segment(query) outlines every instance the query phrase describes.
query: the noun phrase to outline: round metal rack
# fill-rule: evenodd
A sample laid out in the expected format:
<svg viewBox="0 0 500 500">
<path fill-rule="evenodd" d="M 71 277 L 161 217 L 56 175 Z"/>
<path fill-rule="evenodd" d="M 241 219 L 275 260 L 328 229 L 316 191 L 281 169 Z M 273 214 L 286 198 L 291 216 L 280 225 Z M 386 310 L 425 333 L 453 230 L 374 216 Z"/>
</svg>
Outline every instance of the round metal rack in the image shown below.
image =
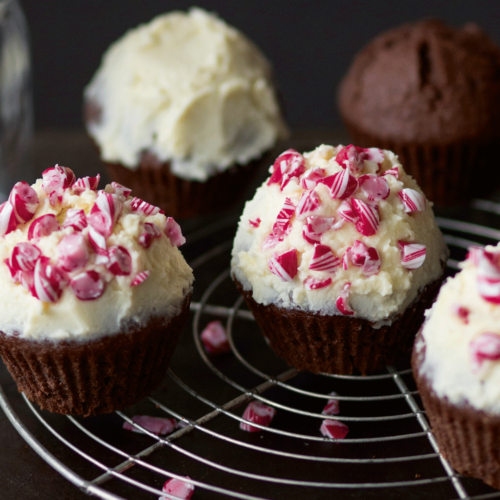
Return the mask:
<svg viewBox="0 0 500 500">
<path fill-rule="evenodd" d="M 282 498 L 395 498 L 470 498 L 479 499 L 500 498 L 500 493 L 475 480 L 455 473 L 441 453 L 429 426 L 407 362 L 370 376 L 315 375 L 290 368 L 267 347 L 258 327 L 231 282 L 228 268 L 235 218 L 229 218 L 191 234 L 185 253 L 195 271 L 198 291 L 191 306 L 191 335 L 185 334 L 177 350 L 163 387 L 130 409 L 90 418 L 54 415 L 41 410 L 24 397 L 24 403 L 32 413 L 29 419 L 19 417 L 4 390 L 0 386 L 0 404 L 15 428 L 35 451 L 58 472 L 87 494 L 104 499 L 173 497 L 161 492 L 162 484 L 171 477 L 180 478 L 196 486 L 194 499 L 228 497 L 241 499 Z M 469 245 L 482 245 L 500 241 L 500 231 L 496 229 L 500 204 L 476 199 L 472 206 L 469 221 L 437 217 L 451 251 L 448 267 L 452 275 Z M 219 356 L 206 354 L 200 340 L 200 331 L 213 319 L 223 320 L 227 329 L 232 352 Z M 247 433 L 239 429 L 245 405 L 255 399 L 273 407 L 278 411 L 270 427 L 261 427 L 261 432 Z M 181 424 L 173 434 L 160 437 L 141 427 L 130 418 L 138 413 L 178 419 Z M 344 440 L 326 439 L 319 431 L 321 420 L 334 417 L 348 425 L 350 432 Z M 329 417 L 320 413 L 333 390 L 338 394 L 341 414 Z M 142 432 L 135 434 L 121 428 L 126 421 Z"/>
</svg>

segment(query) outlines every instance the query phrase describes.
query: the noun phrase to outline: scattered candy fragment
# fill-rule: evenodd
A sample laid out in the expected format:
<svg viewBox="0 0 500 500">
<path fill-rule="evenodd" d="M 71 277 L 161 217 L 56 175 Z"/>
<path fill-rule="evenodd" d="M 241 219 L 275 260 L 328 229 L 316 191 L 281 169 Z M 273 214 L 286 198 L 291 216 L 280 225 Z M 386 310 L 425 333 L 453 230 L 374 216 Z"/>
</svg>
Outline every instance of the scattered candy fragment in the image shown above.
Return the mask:
<svg viewBox="0 0 500 500">
<path fill-rule="evenodd" d="M 471 246 L 468 248 L 468 252 L 466 258 L 466 259 L 471 260 L 474 265 L 477 266 L 479 265 L 479 261 L 481 256 L 482 256 L 484 250 L 483 247 L 475 246 Z"/>
<path fill-rule="evenodd" d="M 225 329 L 220 321 L 216 320 L 209 323 L 207 325 L 201 333 L 201 339 L 205 348 L 205 350 L 211 354 L 220 354 L 230 352 L 230 345 L 228 341 Z"/>
<path fill-rule="evenodd" d="M 342 260 L 343 268 L 347 270 L 350 261 L 355 267 L 362 267 L 362 272 L 367 277 L 378 274 L 381 266 L 381 260 L 377 250 L 373 247 L 367 247 L 363 242 L 356 240 L 353 245 L 347 249 Z"/>
<path fill-rule="evenodd" d="M 319 167 L 315 167 L 306 171 L 301 178 L 301 186 L 305 189 L 311 190 L 314 189 L 320 180 L 325 177 L 325 170 Z"/>
<path fill-rule="evenodd" d="M 384 177 L 374 174 L 367 174 L 359 177 L 359 185 L 362 191 L 367 197 L 369 201 L 373 201 L 384 200 L 388 197 L 390 193 L 390 189 L 387 181 Z"/>
<path fill-rule="evenodd" d="M 347 435 L 349 431 L 349 427 L 340 421 L 327 419 L 322 422 L 320 429 L 321 434 L 326 437 L 333 439 L 344 439 Z"/>
<path fill-rule="evenodd" d="M 61 271 L 51 264 L 50 263 L 48 258 L 41 256 L 36 262 L 34 272 L 32 294 L 38 299 L 43 302 L 49 302 L 54 303 L 59 299 L 62 293 L 63 289 L 67 282 L 66 278 Z"/>
<path fill-rule="evenodd" d="M 364 149 L 353 145 L 348 146 L 344 147 L 337 153 L 335 160 L 339 165 L 355 174 L 360 173 L 364 167 L 364 163 L 362 158 L 360 154 Z"/>
<path fill-rule="evenodd" d="M 307 217 L 307 223 L 303 227 L 303 237 L 308 243 L 313 244 L 320 243 L 321 239 L 321 235 L 326 231 L 332 228 L 335 220 L 333 217 L 314 216 Z"/>
<path fill-rule="evenodd" d="M 121 195 L 125 198 L 127 198 L 130 194 L 132 190 L 116 182 L 112 182 L 111 185 L 114 190 L 114 193 Z"/>
<path fill-rule="evenodd" d="M 278 235 L 281 234 L 286 234 L 291 229 L 290 224 L 290 220 L 295 212 L 295 207 L 292 203 L 290 199 L 287 197 L 282 208 L 278 214 L 275 224 L 273 226 L 273 233 Z"/>
<path fill-rule="evenodd" d="M 65 235 L 58 245 L 57 249 L 59 258 L 58 260 L 58 264 L 64 271 L 71 272 L 81 269 L 88 263 L 90 255 L 88 247 L 84 236 L 80 233 L 73 233 L 75 234 Z"/>
<path fill-rule="evenodd" d="M 26 182 L 17 182 L 11 190 L 8 200 L 13 209 L 16 221 L 19 224 L 25 223 L 32 219 L 35 213 L 39 203 L 38 195 L 35 190 Z"/>
<path fill-rule="evenodd" d="M 139 198 L 135 197 L 129 202 L 132 211 L 144 213 L 146 215 L 155 215 L 162 212 L 159 207 L 157 207 Z"/>
<path fill-rule="evenodd" d="M 42 255 L 40 249 L 31 243 L 21 242 L 16 244 L 8 261 L 11 272 L 23 271 L 32 272 L 35 270 L 36 263 L 41 256 Z"/>
<path fill-rule="evenodd" d="M 292 281 L 297 273 L 298 266 L 297 261 L 297 251 L 293 248 L 288 251 L 281 254 L 274 254 L 272 258 L 269 261 L 268 265 L 271 272 L 282 279 L 284 281 Z"/>
<path fill-rule="evenodd" d="M 280 184 L 281 191 L 293 177 L 299 177 L 305 172 L 305 158 L 299 153 L 293 149 L 289 149 L 280 155 L 276 160 L 272 168 L 272 174 L 267 184 L 270 185 L 274 183 Z"/>
<path fill-rule="evenodd" d="M 422 265 L 425 260 L 426 256 L 426 249 L 425 245 L 413 243 L 398 241 L 399 246 L 402 248 L 402 266 L 409 270 L 414 270 L 418 268 Z"/>
<path fill-rule="evenodd" d="M 404 206 L 406 213 L 418 212 L 422 212 L 425 210 L 426 204 L 425 198 L 418 192 L 410 188 L 403 188 L 398 194 Z"/>
<path fill-rule="evenodd" d="M 339 207 L 337 212 L 342 219 L 348 222 L 352 222 L 352 223 L 356 224 L 359 219 L 359 215 L 357 211 L 353 209 L 353 208 L 349 200 L 344 200 Z"/>
<path fill-rule="evenodd" d="M 98 231 L 92 227 L 90 227 L 88 232 L 89 242 L 92 248 L 95 253 L 101 256 L 107 256 L 107 243 L 105 235 Z M 95 214 L 95 218 L 101 217 L 99 216 L 101 215 Z"/>
<path fill-rule="evenodd" d="M 137 274 L 136 275 L 132 281 L 130 286 L 136 286 L 142 283 L 147 279 L 150 274 L 150 271 L 148 270 L 146 271 L 140 272 Z"/>
<path fill-rule="evenodd" d="M 471 342 L 469 346 L 473 368 L 474 372 L 481 368 L 483 362 L 488 360 L 493 361 L 500 359 L 500 334 L 487 332 L 480 335 L 473 340 Z"/>
<path fill-rule="evenodd" d="M 262 426 L 268 427 L 276 414 L 276 409 L 266 405 L 259 401 L 252 401 L 247 406 L 243 414 L 243 419 Z M 248 422 L 240 422 L 240 429 L 249 432 L 258 432 L 262 430 L 249 424 Z"/>
<path fill-rule="evenodd" d="M 279 242 L 283 241 L 284 237 L 285 236 L 281 234 L 277 234 L 273 233 L 269 234 L 264 240 L 261 246 L 262 251 L 265 251 L 274 248 Z"/>
<path fill-rule="evenodd" d="M 358 180 L 347 170 L 343 170 L 332 175 L 319 180 L 318 183 L 323 183 L 329 188 L 330 194 L 333 199 L 346 199 L 358 189 Z"/>
<path fill-rule="evenodd" d="M 329 246 L 320 244 L 316 244 L 314 247 L 314 252 L 309 264 L 309 270 L 324 271 L 331 273 L 335 272 L 336 268 L 340 265 L 340 259 L 334 255 L 333 250 Z"/>
<path fill-rule="evenodd" d="M 371 236 L 376 233 L 380 223 L 380 218 L 377 207 L 369 204 L 361 200 L 353 198 L 351 201 L 353 209 L 358 214 L 359 218 L 355 225 L 358 232 L 365 236 Z"/>
<path fill-rule="evenodd" d="M 12 206 L 9 201 L 7 201 L 0 205 L 0 236 L 5 235 L 16 229 L 17 223 L 13 207 Z"/>
<path fill-rule="evenodd" d="M 139 244 L 145 248 L 149 248 L 155 238 L 160 238 L 161 234 L 160 228 L 156 224 L 145 222 L 144 225 L 144 231 L 139 237 Z"/>
<path fill-rule="evenodd" d="M 348 302 L 350 283 L 346 283 L 343 288 L 339 297 L 337 298 L 336 303 L 337 308 L 341 314 L 346 315 L 354 315 L 354 310 L 350 306 Z"/>
<path fill-rule="evenodd" d="M 329 415 L 336 415 L 340 413 L 339 403 L 339 399 L 333 399 L 333 398 L 328 400 L 322 412 L 322 414 Z M 335 392 L 331 392 L 330 395 L 333 396 L 337 396 L 339 395 Z"/>
<path fill-rule="evenodd" d="M 249 224 L 254 227 L 257 228 L 260 226 L 261 220 L 260 218 L 255 218 L 257 219 L 249 219 Z"/>
<path fill-rule="evenodd" d="M 119 276 L 130 275 L 132 268 L 132 260 L 130 254 L 126 248 L 122 246 L 114 246 L 109 248 L 108 252 L 108 256 L 109 260 L 107 266 L 108 270 L 113 274 Z"/>
<path fill-rule="evenodd" d="M 455 304 L 452 308 L 453 313 L 457 315 L 463 322 L 464 324 L 468 324 L 469 322 L 468 317 L 470 313 L 470 310 L 466 307 Z"/>
<path fill-rule="evenodd" d="M 49 197 L 49 201 L 53 207 L 57 201 L 61 201 L 64 190 L 71 187 L 75 183 L 76 178 L 72 170 L 66 167 L 62 167 L 56 164 L 55 166 L 46 170 L 42 174 L 43 181 L 42 184 L 42 188 Z"/>
<path fill-rule="evenodd" d="M 186 242 L 186 238 L 183 235 L 180 227 L 178 223 L 171 217 L 167 217 L 165 231 L 166 236 L 168 237 L 170 241 L 173 246 L 178 247 L 182 246 Z"/>
<path fill-rule="evenodd" d="M 82 231 L 88 224 L 86 216 L 84 211 L 80 209 L 68 209 L 66 213 L 66 218 L 63 224 L 63 228 L 72 227 L 76 231 Z"/>
<path fill-rule="evenodd" d="M 28 234 L 28 239 L 39 238 L 47 236 L 60 229 L 59 224 L 54 214 L 46 214 L 32 221 L 29 227 Z"/>
<path fill-rule="evenodd" d="M 82 178 L 79 178 L 72 187 L 74 193 L 79 194 L 87 190 L 97 190 L 98 185 L 100 180 L 100 176 L 98 173 L 96 177 L 91 177 L 87 176 Z"/>
<path fill-rule="evenodd" d="M 394 167 L 391 169 L 389 169 L 382 173 L 381 175 L 388 176 L 386 175 L 391 175 L 395 177 L 397 179 L 399 179 L 399 167 Z"/>
<path fill-rule="evenodd" d="M 165 482 L 163 486 L 162 491 L 177 498 L 184 500 L 189 500 L 193 495 L 195 488 L 193 484 L 181 480 L 179 479 L 173 478 Z M 170 498 L 161 496 L 158 500 L 170 500 Z M 191 480 L 190 476 L 185 476 L 185 479 Z"/>
<path fill-rule="evenodd" d="M 136 415 L 132 417 L 133 421 L 143 427 L 150 432 L 157 435 L 166 435 L 171 433 L 177 428 L 177 421 L 172 418 L 163 418 L 144 415 Z M 138 433 L 143 433 L 143 431 L 126 421 L 123 424 L 123 429 Z"/>
<path fill-rule="evenodd" d="M 323 288 L 331 284 L 332 283 L 332 279 L 331 278 L 327 278 L 323 280 L 314 278 L 315 277 L 308 276 L 304 281 L 304 283 L 307 289 L 314 290 Z"/>
<path fill-rule="evenodd" d="M 298 204 L 296 210 L 297 217 L 300 219 L 304 219 L 309 213 L 316 211 L 320 207 L 321 201 L 318 195 L 315 191 L 304 191 Z"/>
<path fill-rule="evenodd" d="M 97 271 L 89 270 L 81 273 L 72 278 L 70 285 L 76 296 L 81 300 L 94 300 L 100 297 L 104 293 L 105 284 Z"/>
</svg>

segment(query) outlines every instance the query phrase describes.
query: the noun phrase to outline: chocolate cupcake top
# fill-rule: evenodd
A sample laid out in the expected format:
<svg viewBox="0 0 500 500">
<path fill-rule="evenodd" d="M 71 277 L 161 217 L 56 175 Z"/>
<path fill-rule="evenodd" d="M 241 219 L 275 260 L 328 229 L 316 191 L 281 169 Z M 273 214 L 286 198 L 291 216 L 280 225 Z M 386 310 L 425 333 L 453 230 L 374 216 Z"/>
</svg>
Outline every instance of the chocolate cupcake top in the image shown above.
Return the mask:
<svg viewBox="0 0 500 500">
<path fill-rule="evenodd" d="M 462 270 L 454 277 L 449 279 L 441 289 L 437 301 L 427 313 L 427 318 L 422 330 L 422 338 L 416 345 L 417 352 L 425 352 L 422 363 L 418 368 L 420 374 L 426 377 L 437 397 L 445 397 L 453 404 L 467 403 L 477 409 L 499 413 L 500 409 L 500 244 L 495 247 L 490 245 L 484 249 L 477 247 L 470 248 L 467 260 L 461 264 Z"/>
<path fill-rule="evenodd" d="M 270 66 L 259 49 L 240 32 L 224 23 L 214 15 L 194 7 L 188 13 L 176 12 L 162 15 L 128 32 L 110 47 L 104 55 L 101 66 L 85 90 L 86 107 L 94 111 L 87 117 L 87 130 L 100 148 L 102 160 L 136 169 L 144 152 L 152 153 L 162 162 L 170 162 L 171 171 L 178 177 L 205 181 L 208 177 L 237 163 L 243 165 L 256 158 L 274 145 L 277 139 L 286 133 L 272 83 Z"/>
<path fill-rule="evenodd" d="M 475 25 L 469 24 L 460 29 L 452 28 L 437 20 L 427 20 L 413 24 L 409 24 L 384 32 L 367 45 L 356 57 L 340 86 L 339 99 L 340 111 L 345 120 L 354 124 L 362 131 L 387 139 L 395 139 L 414 143 L 431 142 L 450 142 L 483 134 L 486 139 L 500 136 L 500 48 Z"/>
<path fill-rule="evenodd" d="M 13 188 L 8 201 L 0 206 L 0 330 L 6 333 L 36 340 L 86 339 L 126 331 L 128 324 L 145 322 L 152 316 L 163 316 L 167 319 L 179 313 L 193 283 L 193 274 L 177 247 L 186 242 L 177 223 L 157 208 L 132 196 L 129 188 L 113 183 L 98 191 L 99 176 L 76 179 L 71 169 L 56 166 L 43 172 L 42 178 L 32 186 L 20 181 Z"/>
<path fill-rule="evenodd" d="M 248 290 L 252 290 L 254 300 L 265 305 L 272 303 L 284 308 L 318 312 L 323 315 L 346 314 L 388 324 L 416 298 L 420 289 L 440 276 L 447 252 L 441 233 L 436 225 L 432 209 L 413 179 L 407 175 L 392 152 L 375 149 L 322 145 L 312 152 L 302 155 L 292 149 L 279 156 L 271 169 L 272 175 L 257 191 L 254 199 L 247 203 L 240 221 L 232 253 L 232 274 Z"/>
</svg>

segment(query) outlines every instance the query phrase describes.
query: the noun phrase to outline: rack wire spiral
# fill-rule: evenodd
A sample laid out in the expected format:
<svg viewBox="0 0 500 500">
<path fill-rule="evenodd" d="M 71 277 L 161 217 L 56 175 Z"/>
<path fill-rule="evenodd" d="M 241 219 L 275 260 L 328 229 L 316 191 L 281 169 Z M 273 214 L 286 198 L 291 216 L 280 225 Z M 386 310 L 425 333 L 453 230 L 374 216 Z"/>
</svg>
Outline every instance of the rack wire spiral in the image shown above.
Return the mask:
<svg viewBox="0 0 500 500">
<path fill-rule="evenodd" d="M 0 404 L 15 428 L 32 448 L 58 472 L 87 494 L 104 499 L 172 497 L 161 491 L 162 484 L 171 477 L 182 479 L 195 485 L 195 498 L 229 497 L 249 500 L 265 498 L 330 498 L 334 491 L 336 498 L 461 498 L 487 499 L 500 497 L 500 493 L 475 480 L 455 473 L 441 453 L 428 424 L 408 364 L 387 367 L 385 371 L 365 377 L 306 373 L 287 366 L 268 349 L 250 312 L 245 308 L 230 279 L 228 265 L 235 220 L 231 217 L 191 234 L 185 254 L 196 256 L 189 260 L 196 273 L 198 293 L 191 307 L 191 335 L 185 334 L 176 352 L 164 386 L 130 409 L 87 419 L 55 415 L 42 411 L 23 396 L 35 419 L 36 425 L 18 416 L 4 390 L 0 386 Z M 474 222 L 437 217 L 451 251 L 448 267 L 451 275 L 469 245 L 481 245 L 500 241 L 500 231 Z M 276 408 L 277 414 L 271 425 L 257 433 L 245 433 L 239 429 L 244 407 L 254 398 Z M 207 355 L 200 341 L 200 331 L 212 319 L 224 320 L 232 352 L 221 356 Z M 339 394 L 340 414 L 333 418 L 346 423 L 351 431 L 343 441 L 324 438 L 319 431 L 321 421 L 326 418 L 321 411 L 333 390 Z M 131 420 L 131 416 L 138 413 L 176 418 L 183 424 L 174 433 L 160 438 Z M 489 218 L 492 226 L 497 226 L 500 204 L 477 199 L 472 206 L 477 219 Z M 121 428 L 124 420 L 143 432 L 135 435 Z"/>
</svg>

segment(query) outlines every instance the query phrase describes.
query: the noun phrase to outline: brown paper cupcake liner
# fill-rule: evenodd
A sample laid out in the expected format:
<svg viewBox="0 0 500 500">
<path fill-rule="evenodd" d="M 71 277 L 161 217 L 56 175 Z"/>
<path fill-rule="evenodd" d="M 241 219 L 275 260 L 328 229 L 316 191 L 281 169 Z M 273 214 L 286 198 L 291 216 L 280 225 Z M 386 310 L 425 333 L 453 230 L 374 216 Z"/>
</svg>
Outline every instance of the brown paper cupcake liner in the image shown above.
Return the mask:
<svg viewBox="0 0 500 500">
<path fill-rule="evenodd" d="M 377 147 L 390 150 L 397 154 L 406 172 L 414 178 L 424 192 L 427 198 L 432 201 L 438 206 L 446 206 L 463 204 L 474 197 L 484 195 L 496 187 L 496 183 L 488 181 L 489 176 L 495 177 L 495 160 L 500 142 L 493 140 L 465 139 L 458 142 L 441 145 L 428 143 L 414 144 L 379 138 L 363 131 L 348 121 L 343 119 L 354 144 L 363 147 Z"/>
<path fill-rule="evenodd" d="M 152 317 L 146 326 L 131 326 L 128 331 L 86 342 L 64 341 L 56 343 L 47 341 L 34 341 L 0 333 L 0 353 L 19 390 L 43 409 L 62 414 L 77 414 L 85 416 L 111 412 L 131 405 L 143 398 L 160 384 L 163 379 L 188 315 L 191 295 L 186 297 L 181 313 L 169 320 L 161 317 Z"/>
<path fill-rule="evenodd" d="M 266 306 L 258 303 L 253 299 L 252 291 L 245 291 L 241 283 L 235 280 L 236 286 L 242 295 L 274 352 L 291 366 L 316 373 L 352 374 L 357 371 L 364 375 L 394 363 L 399 356 L 410 352 L 414 337 L 424 319 L 424 311 L 433 304 L 444 276 L 424 287 L 414 302 L 398 317 L 390 325 L 374 328 L 373 323 L 365 319 L 339 315 L 327 316 L 304 311 L 283 309 L 271 304 Z"/>
<path fill-rule="evenodd" d="M 425 356 L 425 350 L 418 352 L 414 349 L 412 357 L 413 374 L 428 418 L 440 449 L 443 455 L 450 463 L 455 470 L 462 474 L 478 478 L 494 488 L 500 489 L 500 416 L 494 415 L 475 409 L 469 405 L 457 406 L 451 403 L 445 398 L 439 398 L 434 392 L 428 380 L 419 374 L 419 369 Z"/>
</svg>

